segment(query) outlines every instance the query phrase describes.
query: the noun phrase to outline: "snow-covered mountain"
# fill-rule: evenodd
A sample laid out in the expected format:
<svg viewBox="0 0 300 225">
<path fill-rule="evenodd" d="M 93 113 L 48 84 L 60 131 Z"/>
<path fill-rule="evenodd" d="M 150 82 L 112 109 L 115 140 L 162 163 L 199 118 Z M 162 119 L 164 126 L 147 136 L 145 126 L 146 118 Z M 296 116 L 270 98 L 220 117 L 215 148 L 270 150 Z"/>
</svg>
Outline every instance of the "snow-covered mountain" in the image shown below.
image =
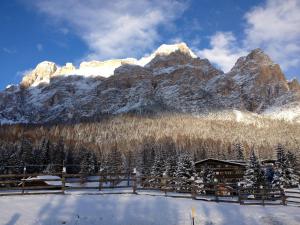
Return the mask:
<svg viewBox="0 0 300 225">
<path fill-rule="evenodd" d="M 117 114 L 131 112 L 143 113 L 174 112 L 190 113 L 197 114 L 231 110 L 240 120 L 242 114 L 236 112 L 241 111 L 249 112 L 273 118 L 281 118 L 300 122 L 300 86 L 297 80 L 287 81 L 279 65 L 274 63 L 261 49 L 255 49 L 247 56 L 239 58 L 230 72 L 224 73 L 216 68 L 206 59 L 199 59 L 184 43 L 172 45 L 162 45 L 158 49 L 148 56 L 138 60 L 133 58 L 101 61 L 82 62 L 78 68 L 69 63 L 61 67 L 52 62 L 42 62 L 33 70 L 24 76 L 20 84 L 8 86 L 4 91 L 0 92 L 0 123 L 36 123 L 59 122 L 73 122 L 85 120 L 94 120 L 105 114 Z"/>
</svg>

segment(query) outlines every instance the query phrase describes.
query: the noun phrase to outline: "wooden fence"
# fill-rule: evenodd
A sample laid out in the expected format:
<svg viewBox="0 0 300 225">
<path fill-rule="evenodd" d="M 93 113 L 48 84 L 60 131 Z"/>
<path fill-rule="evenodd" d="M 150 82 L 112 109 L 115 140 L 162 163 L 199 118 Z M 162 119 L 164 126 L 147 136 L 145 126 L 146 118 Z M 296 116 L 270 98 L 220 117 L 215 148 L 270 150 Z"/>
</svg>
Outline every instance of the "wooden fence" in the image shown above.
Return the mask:
<svg viewBox="0 0 300 225">
<path fill-rule="evenodd" d="M 286 190 L 285 191 L 285 204 L 287 205 L 291 205 L 300 207 L 300 189 L 296 190 L 298 189 L 288 189 Z"/>
<path fill-rule="evenodd" d="M 84 191 L 89 194 L 91 190 L 95 194 L 116 193 L 153 194 L 162 194 L 166 196 L 192 198 L 196 200 L 206 200 L 220 202 L 227 202 L 236 203 L 244 205 L 290 205 L 290 203 L 299 203 L 295 199 L 300 200 L 300 191 L 285 191 L 281 189 L 262 188 L 254 189 L 237 187 L 233 184 L 219 184 L 197 183 L 196 181 L 165 177 L 150 177 L 136 176 L 136 174 L 121 173 L 119 174 L 97 173 L 89 176 L 82 174 L 68 174 L 64 172 L 60 173 L 47 174 L 35 173 L 26 173 L 26 171 L 22 174 L 10 174 L 0 175 L 0 196 L 11 195 L 55 194 L 63 194 L 74 191 Z"/>
</svg>

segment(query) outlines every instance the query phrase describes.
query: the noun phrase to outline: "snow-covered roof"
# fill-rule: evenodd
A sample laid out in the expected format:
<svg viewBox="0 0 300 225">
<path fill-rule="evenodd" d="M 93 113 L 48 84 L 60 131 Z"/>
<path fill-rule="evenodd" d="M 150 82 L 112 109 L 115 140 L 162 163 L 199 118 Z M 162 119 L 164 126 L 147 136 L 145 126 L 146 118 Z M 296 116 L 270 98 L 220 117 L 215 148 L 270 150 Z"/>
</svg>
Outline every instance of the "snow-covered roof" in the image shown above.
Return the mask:
<svg viewBox="0 0 300 225">
<path fill-rule="evenodd" d="M 41 181 L 46 183 L 47 185 L 60 186 L 62 185 L 62 182 L 59 180 L 62 179 L 58 176 L 48 175 L 42 175 L 34 177 L 29 177 L 23 180 L 30 181 Z"/>
<path fill-rule="evenodd" d="M 227 164 L 239 166 L 246 166 L 246 162 L 239 161 L 237 162 L 238 161 L 228 160 L 223 160 L 211 158 L 209 158 L 195 162 L 195 164 L 201 164 L 206 162 L 211 161 L 222 163 Z"/>
</svg>

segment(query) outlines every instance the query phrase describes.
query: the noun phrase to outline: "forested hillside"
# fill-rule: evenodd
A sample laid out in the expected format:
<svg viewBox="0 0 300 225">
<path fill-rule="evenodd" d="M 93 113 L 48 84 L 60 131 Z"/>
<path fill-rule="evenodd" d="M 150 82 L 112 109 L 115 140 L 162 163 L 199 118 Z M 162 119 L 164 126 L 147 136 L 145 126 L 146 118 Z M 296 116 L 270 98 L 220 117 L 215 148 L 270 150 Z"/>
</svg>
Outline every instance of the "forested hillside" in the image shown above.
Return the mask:
<svg viewBox="0 0 300 225">
<path fill-rule="evenodd" d="M 127 115 L 112 117 L 97 123 L 83 123 L 72 125 L 40 126 L 31 126 L 13 125 L 0 127 L 0 155 L 1 165 L 21 165 L 27 164 L 45 165 L 64 164 L 94 164 L 93 169 L 110 166 L 115 163 L 122 167 L 151 167 L 156 156 L 161 154 L 163 159 L 173 155 L 179 155 L 187 152 L 195 161 L 210 157 L 222 159 L 232 159 L 249 158 L 251 150 L 254 150 L 260 159 L 266 159 L 275 158 L 274 150 L 279 143 L 287 150 L 299 155 L 300 143 L 300 125 L 277 120 L 259 119 L 248 123 L 219 119 L 214 116 L 198 117 L 179 114 L 165 114 L 158 116 L 147 116 Z"/>
</svg>

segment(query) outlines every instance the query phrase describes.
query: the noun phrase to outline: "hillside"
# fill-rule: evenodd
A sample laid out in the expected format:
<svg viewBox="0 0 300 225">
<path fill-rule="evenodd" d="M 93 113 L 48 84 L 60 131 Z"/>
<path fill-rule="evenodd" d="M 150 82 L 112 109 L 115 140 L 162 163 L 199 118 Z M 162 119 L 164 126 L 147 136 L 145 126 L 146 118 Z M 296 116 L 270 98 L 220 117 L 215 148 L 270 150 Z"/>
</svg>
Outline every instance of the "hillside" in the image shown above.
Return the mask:
<svg viewBox="0 0 300 225">
<path fill-rule="evenodd" d="M 81 150 L 85 149 L 93 152 L 96 154 L 98 161 L 103 161 L 103 157 L 116 147 L 126 156 L 132 153 L 138 158 L 142 151 L 151 152 L 152 150 L 157 152 L 164 151 L 188 152 L 194 156 L 196 161 L 208 157 L 213 157 L 223 159 L 231 159 L 236 157 L 235 144 L 240 143 L 244 146 L 244 154 L 247 159 L 253 148 L 261 158 L 275 158 L 275 147 L 280 143 L 284 145 L 287 149 L 299 155 L 300 143 L 300 126 L 294 123 L 266 118 L 255 114 L 243 113 L 238 111 L 232 112 L 227 111 L 222 113 L 212 113 L 200 116 L 194 116 L 183 114 L 162 114 L 158 116 L 147 116 L 127 115 L 110 117 L 98 122 L 63 125 L 41 126 L 27 126 L 13 125 L 0 127 L 0 146 L 4 150 L 10 150 L 13 152 L 20 149 L 21 151 L 24 140 L 28 140 L 31 144 L 31 148 L 39 153 L 45 146 L 45 140 L 49 140 L 54 152 L 56 148 L 61 148 L 66 152 L 70 151 L 80 155 Z"/>
</svg>

